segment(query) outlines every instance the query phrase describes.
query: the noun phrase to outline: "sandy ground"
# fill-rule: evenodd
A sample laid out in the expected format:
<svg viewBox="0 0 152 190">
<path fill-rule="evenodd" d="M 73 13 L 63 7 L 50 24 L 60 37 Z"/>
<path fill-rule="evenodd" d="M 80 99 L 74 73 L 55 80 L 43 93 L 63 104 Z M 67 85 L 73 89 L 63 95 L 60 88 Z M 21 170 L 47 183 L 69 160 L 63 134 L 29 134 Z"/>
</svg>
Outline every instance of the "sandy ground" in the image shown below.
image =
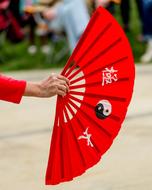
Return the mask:
<svg viewBox="0 0 152 190">
<path fill-rule="evenodd" d="M 138 66 L 136 80 L 134 96 L 131 105 L 130 104 L 128 115 L 120 133 L 110 150 L 105 154 L 103 158 L 95 167 L 88 171 L 82 176 L 75 179 L 74 181 L 56 186 L 45 186 L 44 183 L 45 171 L 47 163 L 50 141 L 55 109 L 55 98 L 43 100 L 42 99 L 26 98 L 23 99 L 22 104 L 18 105 L 9 104 L 5 102 L 0 102 L 0 190 L 51 190 L 152 190 L 152 118 L 152 66 Z M 9 75 L 28 80 L 38 80 L 49 74 L 49 70 L 45 71 L 35 71 L 15 73 L 6 73 Z"/>
</svg>

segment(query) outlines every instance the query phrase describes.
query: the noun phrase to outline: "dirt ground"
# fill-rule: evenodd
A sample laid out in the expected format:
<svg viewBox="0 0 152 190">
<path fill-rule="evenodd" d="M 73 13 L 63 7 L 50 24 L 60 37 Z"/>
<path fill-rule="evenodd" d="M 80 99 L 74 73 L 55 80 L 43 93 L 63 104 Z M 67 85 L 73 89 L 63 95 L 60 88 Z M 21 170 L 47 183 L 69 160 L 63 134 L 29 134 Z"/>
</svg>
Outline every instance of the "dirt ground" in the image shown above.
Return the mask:
<svg viewBox="0 0 152 190">
<path fill-rule="evenodd" d="M 74 181 L 56 186 L 45 186 L 44 181 L 49 149 L 52 128 L 55 111 L 55 98 L 49 99 L 24 98 L 21 104 L 19 105 L 10 104 L 5 102 L 0 102 L 0 190 L 83 190 L 152 190 L 152 118 L 152 66 L 148 65 L 144 66 L 138 66 L 136 69 L 137 73 L 134 94 L 131 104 L 129 108 L 128 115 L 118 136 L 111 148 L 103 157 L 99 163 L 80 177 L 76 178 Z M 34 80 L 38 80 L 48 75 L 50 71 L 46 70 L 47 71 L 33 71 L 13 73 L 5 73 L 20 79 Z M 59 70 L 54 70 L 50 72 L 59 72 Z"/>
</svg>

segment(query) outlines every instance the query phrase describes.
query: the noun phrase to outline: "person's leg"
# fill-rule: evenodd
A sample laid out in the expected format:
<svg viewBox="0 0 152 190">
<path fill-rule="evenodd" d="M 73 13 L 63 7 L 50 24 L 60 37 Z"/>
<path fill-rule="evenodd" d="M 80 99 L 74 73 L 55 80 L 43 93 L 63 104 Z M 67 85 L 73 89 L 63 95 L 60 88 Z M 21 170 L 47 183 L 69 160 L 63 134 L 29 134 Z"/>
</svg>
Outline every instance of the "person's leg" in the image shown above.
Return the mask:
<svg viewBox="0 0 152 190">
<path fill-rule="evenodd" d="M 137 7 L 139 16 L 142 22 L 143 22 L 143 0 L 136 0 Z"/>
<path fill-rule="evenodd" d="M 149 3 L 147 2 L 149 1 L 145 1 L 143 0 L 143 32 L 146 39 L 148 39 L 151 35 L 152 37 L 152 6 L 152 0 L 150 1 L 149 2 L 151 2 L 151 3 Z"/>
<path fill-rule="evenodd" d="M 64 3 L 64 4 L 62 12 L 62 19 L 67 36 L 67 37 L 69 44 L 71 52 L 73 51 L 78 41 L 89 21 L 89 15 L 88 10 L 84 1 L 80 0 L 73 0 L 72 2 L 69 0 L 69 3 Z M 75 8 L 76 6 L 77 8 L 77 9 Z M 81 23 L 80 21 L 81 19 Z"/>
<path fill-rule="evenodd" d="M 141 58 L 141 61 L 144 62 L 148 62 L 152 61 L 152 0 L 146 1 L 143 0 L 143 15 L 144 31 L 144 37 L 147 41 L 147 48 L 144 54 Z"/>
<path fill-rule="evenodd" d="M 112 2 L 108 5 L 107 10 L 113 14 L 115 13 L 115 7 L 113 2 Z"/>
<path fill-rule="evenodd" d="M 137 40 L 140 42 L 144 42 L 144 35 L 143 34 L 144 30 L 144 26 L 143 15 L 144 17 L 143 12 L 143 0 L 135 0 L 137 7 L 139 17 L 140 23 L 141 33 L 137 36 Z"/>
<path fill-rule="evenodd" d="M 127 30 L 125 31 L 129 30 L 130 15 L 130 0 L 122 0 L 120 6 L 122 19 L 124 26 L 124 30 Z"/>
<path fill-rule="evenodd" d="M 31 16 L 30 15 L 29 21 L 29 25 L 30 29 L 29 34 L 29 40 L 30 44 L 35 44 L 35 30 L 36 24 L 33 17 Z"/>
<path fill-rule="evenodd" d="M 28 52 L 31 54 L 35 54 L 37 50 L 37 48 L 35 44 L 35 32 L 36 24 L 34 20 L 33 16 L 30 16 L 28 21 L 29 27 L 29 43 Z"/>
</svg>

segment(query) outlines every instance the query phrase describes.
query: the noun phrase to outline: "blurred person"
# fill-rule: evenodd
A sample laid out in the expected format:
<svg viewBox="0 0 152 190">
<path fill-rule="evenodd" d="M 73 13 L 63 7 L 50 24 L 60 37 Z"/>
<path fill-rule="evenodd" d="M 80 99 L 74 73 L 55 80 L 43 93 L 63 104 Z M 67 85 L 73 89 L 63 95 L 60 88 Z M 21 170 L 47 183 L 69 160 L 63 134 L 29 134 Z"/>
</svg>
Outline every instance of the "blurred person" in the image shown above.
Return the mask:
<svg viewBox="0 0 152 190">
<path fill-rule="evenodd" d="M 30 6 L 37 2 L 36 0 L 20 0 L 19 5 L 20 12 L 22 19 L 22 27 L 28 26 L 29 31 L 28 38 L 29 42 L 28 53 L 33 54 L 35 54 L 37 52 L 37 48 L 35 44 L 35 35 L 36 23 L 32 15 L 33 14 L 29 14 L 25 12 L 25 10 L 26 6 Z"/>
<path fill-rule="evenodd" d="M 22 25 L 22 19 L 19 8 L 20 4 L 20 0 L 10 0 L 9 8 L 12 12 L 14 16 L 20 25 Z"/>
<path fill-rule="evenodd" d="M 143 0 L 143 32 L 144 38 L 147 42 L 147 48 L 144 54 L 141 58 L 141 62 L 146 63 L 152 61 L 152 0 Z"/>
<path fill-rule="evenodd" d="M 9 23 L 9 20 L 7 19 L 5 14 L 6 14 L 7 9 L 9 5 L 9 0 L 0 0 L 0 32 L 4 30 L 8 27 Z"/>
<path fill-rule="evenodd" d="M 89 14 L 85 0 L 64 0 L 60 2 L 59 2 L 54 6 L 43 13 L 44 18 L 48 19 L 49 23 L 49 28 L 55 32 L 61 32 L 64 30 L 66 33 L 70 48 L 71 52 L 72 52 L 76 45 L 80 37 L 84 31 L 87 24 L 88 24 L 90 16 L 89 15 Z"/>
<path fill-rule="evenodd" d="M 28 82 L 24 80 L 16 80 L 12 78 L 8 77 L 5 76 L 0 74 L 0 100 L 6 101 L 19 104 L 23 96 L 28 96 L 35 97 L 46 98 L 51 97 L 56 95 L 65 96 L 66 94 L 69 90 L 69 80 L 63 76 L 61 75 L 55 74 L 53 73 L 47 78 L 39 82 Z"/>
<path fill-rule="evenodd" d="M 41 46 L 41 52 L 45 54 L 49 54 L 50 52 L 50 47 L 48 44 L 48 32 L 47 25 L 38 18 L 39 12 L 32 11 L 35 9 L 34 6 L 38 5 L 39 1 L 37 0 L 20 0 L 20 14 L 22 15 L 23 25 L 24 27 L 27 26 L 29 27 L 29 43 L 28 52 L 31 54 L 35 54 L 37 51 L 38 50 L 36 44 L 36 33 L 39 37 Z"/>
<path fill-rule="evenodd" d="M 95 0 L 96 7 L 101 6 L 107 9 L 110 13 L 114 14 L 115 10 L 114 4 L 115 5 L 116 4 L 120 4 L 121 0 Z"/>
<path fill-rule="evenodd" d="M 24 39 L 24 35 L 19 24 L 13 14 L 9 6 L 10 4 L 10 0 L 0 0 L 0 32 L 5 31 L 6 33 L 7 38 L 10 42 L 15 43 L 22 41 Z"/>
<path fill-rule="evenodd" d="M 131 1 L 129 0 L 121 0 L 120 8 L 121 12 L 122 19 L 123 23 L 123 27 L 125 31 L 129 31 L 130 29 L 130 19 L 131 5 Z M 143 17 L 143 12 L 142 14 L 143 10 L 143 3 L 142 1 L 144 0 L 138 0 L 134 1 L 136 2 L 139 15 L 141 23 L 142 25 Z"/>
<path fill-rule="evenodd" d="M 87 5 L 88 11 L 89 9 L 89 14 L 92 15 L 92 14 L 95 10 L 96 9 L 95 5 L 95 1 L 93 0 L 85 0 Z"/>
</svg>

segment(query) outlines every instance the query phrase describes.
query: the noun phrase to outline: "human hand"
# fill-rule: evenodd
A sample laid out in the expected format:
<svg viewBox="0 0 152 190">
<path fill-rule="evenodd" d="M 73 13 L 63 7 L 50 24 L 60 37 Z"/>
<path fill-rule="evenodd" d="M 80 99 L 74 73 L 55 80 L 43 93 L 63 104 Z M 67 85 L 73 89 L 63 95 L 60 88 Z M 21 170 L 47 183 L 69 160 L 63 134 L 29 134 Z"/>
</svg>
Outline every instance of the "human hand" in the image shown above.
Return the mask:
<svg viewBox="0 0 152 190">
<path fill-rule="evenodd" d="M 46 10 L 42 13 L 42 14 L 45 19 L 49 20 L 53 20 L 57 15 L 56 10 L 54 8 L 50 8 Z"/>
<path fill-rule="evenodd" d="M 45 98 L 51 97 L 56 95 L 65 96 L 69 90 L 69 81 L 68 79 L 61 75 L 55 74 L 53 73 L 47 78 L 42 81 L 33 83 L 34 82 L 27 82 L 26 88 L 25 91 L 24 96 L 31 96 Z"/>
</svg>

